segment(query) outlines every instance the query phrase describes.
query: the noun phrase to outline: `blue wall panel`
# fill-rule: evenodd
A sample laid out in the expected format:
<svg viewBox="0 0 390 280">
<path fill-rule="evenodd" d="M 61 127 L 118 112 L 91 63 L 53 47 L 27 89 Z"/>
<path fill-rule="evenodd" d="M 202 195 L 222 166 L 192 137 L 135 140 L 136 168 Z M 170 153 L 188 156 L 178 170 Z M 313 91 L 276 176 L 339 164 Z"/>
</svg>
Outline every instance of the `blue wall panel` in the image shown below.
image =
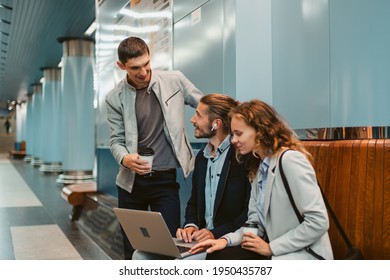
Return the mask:
<svg viewBox="0 0 390 280">
<path fill-rule="evenodd" d="M 236 3 L 236 26 L 235 35 L 236 39 L 235 44 L 236 58 L 236 99 L 243 101 L 255 98 L 260 99 L 272 105 L 272 48 L 271 25 L 271 0 L 261 1 L 243 0 Z"/>
<path fill-rule="evenodd" d="M 112 195 L 112 196 L 117 197 L 117 188 L 115 183 L 117 174 L 119 169 L 118 165 L 111 153 L 110 149 L 107 147 L 99 147 L 96 149 L 97 171 L 97 177 L 96 179 L 97 183 L 98 191 L 101 192 Z"/>
<path fill-rule="evenodd" d="M 328 0 L 319 1 L 297 0 L 288 1 L 282 0 L 272 0 L 272 55 L 273 63 L 272 67 L 273 79 L 273 105 L 287 120 L 294 129 L 320 127 L 326 127 L 330 124 L 329 93 L 329 41 Z"/>
<path fill-rule="evenodd" d="M 174 47 L 173 62 L 173 69 L 180 70 L 204 93 L 219 92 L 224 92 L 223 84 L 224 78 L 223 73 L 223 56 L 224 52 L 223 29 L 223 0 L 214 0 L 207 3 L 200 8 L 200 20 L 195 22 L 190 14 L 174 24 L 174 36 L 173 43 Z M 193 137 L 193 127 L 190 120 L 196 110 L 190 108 L 186 108 L 186 120 L 188 134 L 192 142 L 200 141 Z"/>
<path fill-rule="evenodd" d="M 342 126 L 388 126 L 390 122 L 390 115 L 388 111 L 390 100 L 390 34 L 389 30 L 390 24 L 390 1 L 382 0 L 332 0 L 330 7 L 330 41 L 331 89 L 331 125 L 335 127 Z"/>
</svg>

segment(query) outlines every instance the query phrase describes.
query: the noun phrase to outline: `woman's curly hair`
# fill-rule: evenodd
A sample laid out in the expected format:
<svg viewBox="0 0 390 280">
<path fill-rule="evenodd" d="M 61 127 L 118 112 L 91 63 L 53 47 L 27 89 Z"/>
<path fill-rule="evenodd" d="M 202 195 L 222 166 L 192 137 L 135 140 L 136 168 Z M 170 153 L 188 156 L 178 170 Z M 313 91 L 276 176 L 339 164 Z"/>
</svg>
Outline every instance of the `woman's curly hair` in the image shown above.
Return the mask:
<svg viewBox="0 0 390 280">
<path fill-rule="evenodd" d="M 288 148 L 302 152 L 311 163 L 311 156 L 298 139 L 295 133 L 279 115 L 273 107 L 262 101 L 255 99 L 252 100 L 247 102 L 244 102 L 232 109 L 229 114 L 229 120 L 231 121 L 232 117 L 240 118 L 248 125 L 252 127 L 256 130 L 256 145 L 254 150 L 263 150 L 270 156 L 276 153 L 283 148 Z M 249 178 L 251 181 L 255 178 L 261 160 L 259 156 L 254 152 L 251 154 L 243 156 L 236 152 L 237 160 L 244 161 L 249 173 Z"/>
</svg>

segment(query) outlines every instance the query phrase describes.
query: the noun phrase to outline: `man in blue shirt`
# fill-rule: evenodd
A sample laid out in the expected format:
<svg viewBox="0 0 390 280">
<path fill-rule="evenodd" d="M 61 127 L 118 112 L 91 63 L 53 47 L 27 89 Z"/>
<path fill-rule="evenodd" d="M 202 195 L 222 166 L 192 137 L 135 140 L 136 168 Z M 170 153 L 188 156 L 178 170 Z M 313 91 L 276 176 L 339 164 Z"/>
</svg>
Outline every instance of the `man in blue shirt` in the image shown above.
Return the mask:
<svg viewBox="0 0 390 280">
<path fill-rule="evenodd" d="M 201 98 L 194 116 L 190 119 L 195 128 L 195 138 L 208 138 L 208 144 L 196 155 L 194 171 L 192 175 L 192 192 L 186 208 L 184 228 L 177 228 L 176 236 L 179 240 L 199 242 L 211 238 L 218 238 L 241 227 L 247 219 L 247 215 L 250 192 L 250 185 L 244 165 L 237 162 L 235 148 L 230 142 L 230 129 L 228 115 L 231 108 L 238 104 L 235 100 L 224 94 L 208 94 Z M 165 259 L 170 257 L 161 256 L 137 251 L 133 254 L 133 259 Z M 199 258 L 206 258 L 204 254 Z"/>
<path fill-rule="evenodd" d="M 176 237 L 190 243 L 193 239 L 198 242 L 211 238 L 218 238 L 234 229 L 241 227 L 246 220 L 250 189 L 250 184 L 246 175 L 246 171 L 243 165 L 237 162 L 235 148 L 230 142 L 230 132 L 228 114 L 231 108 L 236 106 L 237 102 L 229 96 L 222 94 L 209 94 L 202 97 L 197 107 L 195 115 L 190 119 L 195 128 L 195 138 L 208 138 L 208 143 L 205 148 L 198 153 L 195 160 L 195 166 L 192 178 L 192 193 L 186 208 L 184 228 L 178 228 Z"/>
</svg>

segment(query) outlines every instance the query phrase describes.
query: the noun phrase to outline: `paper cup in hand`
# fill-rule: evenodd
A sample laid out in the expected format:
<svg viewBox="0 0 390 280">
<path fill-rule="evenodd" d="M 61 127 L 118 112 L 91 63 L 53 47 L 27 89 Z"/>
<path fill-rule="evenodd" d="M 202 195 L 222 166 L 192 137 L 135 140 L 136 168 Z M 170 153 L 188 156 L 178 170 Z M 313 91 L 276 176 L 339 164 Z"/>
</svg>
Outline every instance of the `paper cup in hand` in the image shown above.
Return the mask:
<svg viewBox="0 0 390 280">
<path fill-rule="evenodd" d="M 148 147 L 141 147 L 143 148 L 139 148 L 138 152 L 139 156 L 140 159 L 148 161 L 148 167 L 149 165 L 151 169 L 152 168 L 154 153 L 153 149 Z"/>
</svg>

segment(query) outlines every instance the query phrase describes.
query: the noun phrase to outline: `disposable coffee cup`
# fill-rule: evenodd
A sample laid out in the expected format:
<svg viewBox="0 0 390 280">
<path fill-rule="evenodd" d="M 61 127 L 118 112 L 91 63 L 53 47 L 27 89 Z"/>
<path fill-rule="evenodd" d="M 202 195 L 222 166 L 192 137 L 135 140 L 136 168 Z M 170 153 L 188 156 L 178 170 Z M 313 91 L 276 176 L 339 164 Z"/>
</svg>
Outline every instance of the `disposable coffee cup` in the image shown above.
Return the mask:
<svg viewBox="0 0 390 280">
<path fill-rule="evenodd" d="M 258 224 L 254 223 L 245 223 L 243 227 L 243 233 L 250 232 L 256 235 L 257 235 L 258 231 Z"/>
<path fill-rule="evenodd" d="M 148 161 L 148 167 L 149 165 L 151 169 L 152 167 L 154 154 L 154 150 L 152 148 L 148 147 L 142 147 L 138 149 L 139 158 L 143 160 Z"/>
</svg>

